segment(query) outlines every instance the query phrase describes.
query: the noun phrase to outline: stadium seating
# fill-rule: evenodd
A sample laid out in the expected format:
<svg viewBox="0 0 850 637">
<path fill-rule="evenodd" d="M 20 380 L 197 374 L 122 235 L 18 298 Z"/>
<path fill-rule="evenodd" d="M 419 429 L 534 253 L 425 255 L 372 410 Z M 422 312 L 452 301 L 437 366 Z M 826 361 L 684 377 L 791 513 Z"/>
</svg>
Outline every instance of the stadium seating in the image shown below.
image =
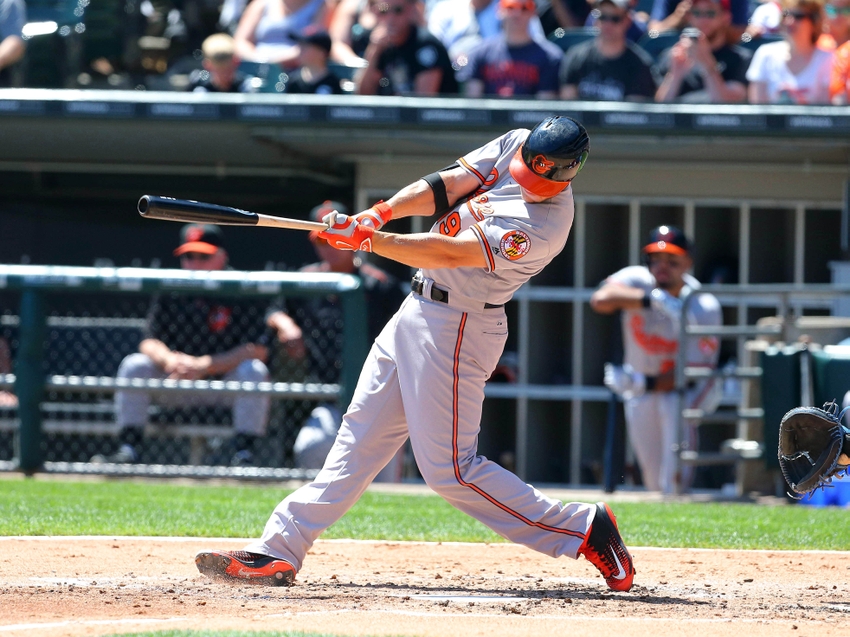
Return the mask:
<svg viewBox="0 0 850 637">
<path fill-rule="evenodd" d="M 636 43 L 656 61 L 662 52 L 671 47 L 680 39 L 681 32 L 677 30 L 673 30 L 664 32 L 650 31 L 645 35 Z"/>
<path fill-rule="evenodd" d="M 558 28 L 549 36 L 549 40 L 561 47 L 562 51 L 567 51 L 570 47 L 593 38 L 597 35 L 598 29 L 594 27 L 578 27 L 569 29 Z"/>
</svg>

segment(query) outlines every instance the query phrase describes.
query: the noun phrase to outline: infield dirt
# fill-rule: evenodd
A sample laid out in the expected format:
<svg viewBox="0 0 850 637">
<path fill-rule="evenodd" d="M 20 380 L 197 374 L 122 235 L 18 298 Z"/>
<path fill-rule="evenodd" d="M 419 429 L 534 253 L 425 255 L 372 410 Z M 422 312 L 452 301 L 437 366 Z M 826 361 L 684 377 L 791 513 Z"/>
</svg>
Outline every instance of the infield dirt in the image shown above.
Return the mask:
<svg viewBox="0 0 850 637">
<path fill-rule="evenodd" d="M 633 548 L 637 576 L 631 593 L 611 593 L 590 563 L 563 558 L 555 560 L 512 544 L 443 544 L 327 540 L 317 542 L 292 588 L 269 588 L 213 582 L 197 573 L 192 559 L 199 549 L 240 549 L 247 541 L 152 538 L 6 538 L 0 538 L 0 635 L 38 637 L 105 635 L 171 629 L 232 629 L 266 631 L 297 630 L 345 635 L 448 636 L 505 635 L 527 637 L 544 635 L 657 637 L 685 635 L 753 637 L 846 635 L 850 622 L 850 587 L 847 583 L 850 552 L 723 551 Z"/>
</svg>

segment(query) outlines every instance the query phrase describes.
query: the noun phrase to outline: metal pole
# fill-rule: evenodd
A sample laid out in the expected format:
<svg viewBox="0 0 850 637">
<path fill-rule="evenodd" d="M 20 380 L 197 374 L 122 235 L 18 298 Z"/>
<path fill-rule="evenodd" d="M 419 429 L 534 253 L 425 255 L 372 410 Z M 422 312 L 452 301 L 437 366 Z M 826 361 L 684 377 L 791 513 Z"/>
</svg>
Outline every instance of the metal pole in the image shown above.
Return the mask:
<svg viewBox="0 0 850 637">
<path fill-rule="evenodd" d="M 365 296 L 362 286 L 342 294 L 343 314 L 343 367 L 342 371 L 339 404 L 340 409 L 344 412 L 347 408 L 351 400 L 363 365 L 371 345 L 368 340 L 367 317 L 367 310 Z"/>
<path fill-rule="evenodd" d="M 28 474 L 32 474 L 42 466 L 42 438 L 40 405 L 43 399 L 45 379 L 43 367 L 43 355 L 46 327 L 45 304 L 43 293 L 36 289 L 24 289 L 21 297 L 20 316 L 19 345 L 15 365 L 15 392 L 19 401 L 18 411 L 20 423 L 17 442 L 19 463 L 21 470 Z"/>
</svg>

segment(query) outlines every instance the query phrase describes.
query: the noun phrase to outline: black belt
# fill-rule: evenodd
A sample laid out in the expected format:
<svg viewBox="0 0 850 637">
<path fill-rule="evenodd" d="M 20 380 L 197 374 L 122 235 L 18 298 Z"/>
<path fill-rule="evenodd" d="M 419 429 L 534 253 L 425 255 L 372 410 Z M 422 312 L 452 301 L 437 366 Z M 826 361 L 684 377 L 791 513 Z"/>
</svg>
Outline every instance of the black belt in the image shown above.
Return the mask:
<svg viewBox="0 0 850 637">
<path fill-rule="evenodd" d="M 434 301 L 448 304 L 449 292 L 440 288 L 433 284 L 431 288 L 430 298 Z M 424 280 L 415 276 L 411 281 L 410 287 L 413 293 L 422 296 L 425 285 Z M 484 303 L 484 309 L 494 309 L 503 307 L 503 304 L 495 305 L 497 304 Z"/>
</svg>

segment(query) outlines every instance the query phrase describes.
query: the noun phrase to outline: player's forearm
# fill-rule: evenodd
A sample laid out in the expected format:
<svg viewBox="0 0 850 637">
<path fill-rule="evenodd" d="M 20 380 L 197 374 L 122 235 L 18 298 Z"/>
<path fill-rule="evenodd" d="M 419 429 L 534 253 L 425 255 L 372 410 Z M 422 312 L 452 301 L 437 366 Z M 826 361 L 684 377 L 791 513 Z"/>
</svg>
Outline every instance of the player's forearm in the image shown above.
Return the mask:
<svg viewBox="0 0 850 637">
<path fill-rule="evenodd" d="M 646 307 L 645 302 L 647 296 L 642 289 L 618 285 L 614 286 L 604 286 L 595 292 L 590 299 L 591 308 L 595 311 L 602 314 L 610 314 L 620 310 L 640 309 Z"/>
<path fill-rule="evenodd" d="M 139 346 L 139 351 L 147 356 L 152 360 L 154 364 L 163 369 L 165 368 L 169 357 L 173 351 L 164 343 L 157 339 L 149 338 L 142 341 Z"/>
<path fill-rule="evenodd" d="M 203 359 L 208 357 L 209 361 L 206 370 L 206 374 L 210 376 L 215 376 L 224 374 L 234 369 L 239 365 L 246 360 L 257 359 L 265 361 L 267 357 L 267 349 L 263 346 L 249 343 L 237 347 L 223 353 L 199 358 Z"/>
<path fill-rule="evenodd" d="M 433 233 L 422 233 L 402 235 L 376 231 L 372 238 L 372 252 L 411 267 L 429 269 L 467 267 L 486 267 L 485 258 L 478 241 L 445 236 Z"/>
<path fill-rule="evenodd" d="M 421 179 L 403 188 L 386 202 L 392 209 L 392 219 L 413 216 L 430 216 L 435 214 L 435 201 L 434 192 L 428 183 Z M 446 187 L 446 195 L 449 205 L 453 206 L 478 188 L 481 184 L 478 179 L 460 167 L 441 172 L 440 175 Z"/>
<path fill-rule="evenodd" d="M 0 69 L 5 68 L 13 64 L 22 58 L 25 52 L 26 46 L 22 39 L 17 36 L 7 36 L 0 44 Z"/>
</svg>

